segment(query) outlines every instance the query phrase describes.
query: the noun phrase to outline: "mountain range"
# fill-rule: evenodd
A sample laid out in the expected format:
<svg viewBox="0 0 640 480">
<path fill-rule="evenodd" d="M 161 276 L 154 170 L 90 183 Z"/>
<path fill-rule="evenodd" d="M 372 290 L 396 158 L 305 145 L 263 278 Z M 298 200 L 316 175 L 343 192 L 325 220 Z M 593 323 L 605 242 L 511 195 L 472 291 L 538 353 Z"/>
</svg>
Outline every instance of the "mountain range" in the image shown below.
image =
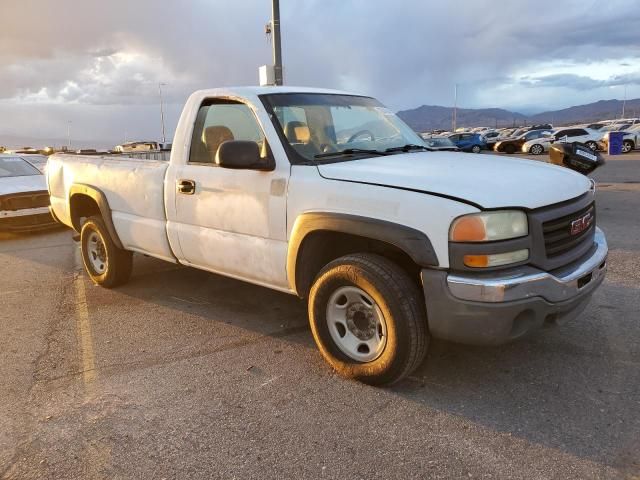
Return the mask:
<svg viewBox="0 0 640 480">
<path fill-rule="evenodd" d="M 555 126 L 562 126 L 611 119 L 620 118 L 622 111 L 623 100 L 601 100 L 590 104 L 574 106 L 560 110 L 548 111 L 532 115 L 528 115 L 504 109 L 496 108 L 471 109 L 457 108 L 457 127 L 465 127 L 483 126 L 494 127 L 505 127 L 546 123 L 551 123 Z M 419 132 L 425 132 L 437 129 L 450 130 L 452 126 L 453 107 L 423 105 L 413 109 L 399 111 L 398 115 L 415 130 Z M 37 147 L 66 145 L 68 139 L 58 138 L 36 138 L 3 134 L 0 133 L 0 145 L 13 147 L 32 146 Z M 111 148 L 119 142 L 115 141 L 96 140 L 92 141 L 88 140 L 80 141 L 72 139 L 72 148 Z M 640 116 L 640 98 L 625 101 L 625 117 L 631 117 Z"/>
<path fill-rule="evenodd" d="M 478 126 L 503 127 L 551 123 L 555 126 L 560 126 L 620 118 L 622 111 L 623 100 L 601 100 L 593 103 L 530 115 L 497 108 L 471 109 L 457 108 L 457 127 L 473 127 Z M 424 105 L 414 109 L 399 111 L 398 115 L 415 130 L 419 132 L 424 132 L 436 129 L 450 130 L 452 126 L 453 108 L 440 106 Z M 640 116 L 640 99 L 626 100 L 625 109 L 625 117 Z"/>
</svg>

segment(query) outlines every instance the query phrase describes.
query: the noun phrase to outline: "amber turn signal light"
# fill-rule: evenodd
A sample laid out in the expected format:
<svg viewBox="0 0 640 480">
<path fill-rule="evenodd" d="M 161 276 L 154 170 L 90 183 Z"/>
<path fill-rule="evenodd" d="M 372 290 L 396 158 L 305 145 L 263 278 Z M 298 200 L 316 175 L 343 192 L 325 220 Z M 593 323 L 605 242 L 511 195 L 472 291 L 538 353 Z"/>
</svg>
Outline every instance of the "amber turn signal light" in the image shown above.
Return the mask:
<svg viewBox="0 0 640 480">
<path fill-rule="evenodd" d="M 496 267 L 524 261 L 529 258 L 529 249 L 522 249 L 516 251 L 496 254 L 484 255 L 463 255 L 463 263 L 468 267 L 477 268 Z"/>
<path fill-rule="evenodd" d="M 463 260 L 465 265 L 469 267 L 478 268 L 487 267 L 489 264 L 489 255 L 464 255 Z"/>
</svg>

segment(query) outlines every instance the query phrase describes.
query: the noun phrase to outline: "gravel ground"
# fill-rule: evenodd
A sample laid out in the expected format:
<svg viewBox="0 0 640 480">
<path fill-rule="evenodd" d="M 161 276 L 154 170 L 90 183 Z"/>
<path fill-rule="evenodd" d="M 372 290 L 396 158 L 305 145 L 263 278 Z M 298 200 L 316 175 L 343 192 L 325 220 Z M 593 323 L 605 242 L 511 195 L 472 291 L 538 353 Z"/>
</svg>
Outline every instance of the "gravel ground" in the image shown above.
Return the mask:
<svg viewBox="0 0 640 480">
<path fill-rule="evenodd" d="M 390 389 L 373 388 L 337 377 L 325 366 L 316 350 L 307 325 L 305 305 L 296 298 L 226 278 L 136 255 L 132 283 L 113 291 L 94 287 L 81 272 L 77 248 L 67 230 L 23 236 L 4 235 L 0 244 L 0 406 L 0 479 L 48 478 L 190 478 L 258 479 L 273 478 L 405 479 L 414 478 L 511 478 L 534 479 L 640 478 L 640 154 L 612 160 L 597 173 L 599 224 L 607 233 L 611 247 L 609 276 L 580 320 L 544 330 L 521 341 L 498 348 L 475 348 L 433 341 L 427 359 L 412 377 Z"/>
</svg>

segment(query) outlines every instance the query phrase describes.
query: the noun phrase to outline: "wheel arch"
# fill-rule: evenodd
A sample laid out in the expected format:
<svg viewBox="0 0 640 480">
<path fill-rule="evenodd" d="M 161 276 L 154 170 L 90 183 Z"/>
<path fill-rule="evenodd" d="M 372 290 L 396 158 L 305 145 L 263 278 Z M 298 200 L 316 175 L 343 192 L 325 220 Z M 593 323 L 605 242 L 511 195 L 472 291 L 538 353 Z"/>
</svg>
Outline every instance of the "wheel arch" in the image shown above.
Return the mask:
<svg viewBox="0 0 640 480">
<path fill-rule="evenodd" d="M 291 289 L 301 297 L 306 296 L 316 275 L 328 262 L 347 254 L 367 251 L 381 254 L 393 260 L 411 273 L 418 273 L 422 267 L 439 266 L 438 259 L 431 242 L 426 234 L 410 227 L 379 219 L 339 213 L 306 213 L 297 218 L 290 237 L 287 258 L 287 275 Z M 414 277 L 419 279 L 419 274 Z"/>
<path fill-rule="evenodd" d="M 69 194 L 69 212 L 72 225 L 75 231 L 80 233 L 82 226 L 81 219 L 97 214 L 101 216 L 110 235 L 114 243 L 118 248 L 124 249 L 113 223 L 112 212 L 105 194 L 99 189 L 93 186 L 84 184 L 74 184 L 70 187 Z"/>
</svg>

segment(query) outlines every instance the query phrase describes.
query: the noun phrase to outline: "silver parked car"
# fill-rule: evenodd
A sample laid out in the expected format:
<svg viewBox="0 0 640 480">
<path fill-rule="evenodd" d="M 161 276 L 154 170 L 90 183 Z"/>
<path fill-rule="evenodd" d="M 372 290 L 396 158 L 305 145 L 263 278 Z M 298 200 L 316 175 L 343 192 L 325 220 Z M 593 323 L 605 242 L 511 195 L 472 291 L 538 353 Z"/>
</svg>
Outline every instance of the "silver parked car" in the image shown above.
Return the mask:
<svg viewBox="0 0 640 480">
<path fill-rule="evenodd" d="M 0 155 L 0 231 L 23 232 L 48 228 L 57 225 L 49 211 L 49 195 L 47 189 L 45 177 L 41 171 L 33 165 L 19 156 L 5 155 Z"/>
</svg>

